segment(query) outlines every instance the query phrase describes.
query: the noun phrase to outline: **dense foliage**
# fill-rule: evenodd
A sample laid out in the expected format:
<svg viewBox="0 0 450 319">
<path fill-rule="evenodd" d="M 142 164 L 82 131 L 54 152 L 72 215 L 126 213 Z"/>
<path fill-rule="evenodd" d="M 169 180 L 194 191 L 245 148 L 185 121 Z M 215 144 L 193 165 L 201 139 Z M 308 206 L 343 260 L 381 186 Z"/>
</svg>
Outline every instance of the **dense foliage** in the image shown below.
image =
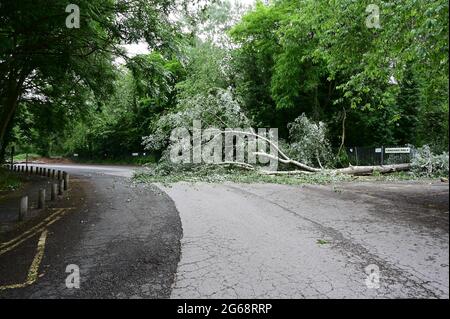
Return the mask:
<svg viewBox="0 0 450 319">
<path fill-rule="evenodd" d="M 67 28 L 65 19 L 70 15 L 66 11 L 67 1 L 55 0 L 50 3 L 44 0 L 30 1 L 1 0 L 0 7 L 0 155 L 3 156 L 7 145 L 14 140 L 24 146 L 32 147 L 45 154 L 64 151 L 61 147 L 54 150 L 52 145 L 63 142 L 66 124 L 74 125 L 74 121 L 83 119 L 79 114 L 88 113 L 94 108 L 103 103 L 116 88 L 113 84 L 116 73 L 113 60 L 124 54 L 121 44 L 134 42 L 144 39 L 152 47 L 163 50 L 171 44 L 172 32 L 171 24 L 167 23 L 168 11 L 172 1 L 166 0 L 147 1 L 143 0 L 82 0 L 76 1 L 81 14 L 79 28 Z M 22 131 L 13 134 L 15 127 Z M 21 136 L 27 136 L 29 140 L 23 140 Z"/>
<path fill-rule="evenodd" d="M 2 158 L 7 146 L 14 143 L 21 152 L 37 152 L 44 156 L 77 154 L 88 159 L 118 159 L 136 152 L 160 156 L 167 147 L 171 129 L 181 126 L 190 127 L 193 120 L 201 120 L 205 126 L 234 127 L 278 127 L 282 143 L 294 158 L 314 166 L 344 165 L 346 146 L 429 145 L 432 152 L 441 153 L 448 150 L 448 2 L 443 0 L 417 1 L 375 1 L 380 9 L 380 27 L 368 27 L 367 2 L 361 1 L 274 0 L 266 4 L 258 0 L 251 9 L 226 0 L 202 1 L 136 0 L 76 1 L 82 13 L 81 28 L 69 29 L 64 26 L 66 1 L 24 1 L 2 0 L 0 22 L 0 150 Z M 151 52 L 131 57 L 125 55 L 121 45 L 145 41 Z M 118 56 L 126 61 L 118 64 Z"/>
<path fill-rule="evenodd" d="M 8 170 L 4 168 L 0 168 L 0 196 L 2 192 L 10 191 L 16 189 L 21 186 L 21 181 L 19 177 L 15 174 Z"/>
<path fill-rule="evenodd" d="M 413 172 L 420 176 L 434 177 L 435 176 L 449 176 L 449 155 L 447 151 L 439 155 L 433 154 L 429 146 L 425 145 L 417 150 L 413 158 L 412 163 Z"/>
</svg>

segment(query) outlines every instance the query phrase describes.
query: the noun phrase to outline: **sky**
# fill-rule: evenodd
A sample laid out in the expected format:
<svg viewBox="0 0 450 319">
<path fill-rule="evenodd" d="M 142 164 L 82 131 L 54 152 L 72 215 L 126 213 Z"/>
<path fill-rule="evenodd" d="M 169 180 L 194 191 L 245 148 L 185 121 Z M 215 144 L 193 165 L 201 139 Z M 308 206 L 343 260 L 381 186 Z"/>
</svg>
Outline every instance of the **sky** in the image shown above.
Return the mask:
<svg viewBox="0 0 450 319">
<path fill-rule="evenodd" d="M 149 49 L 146 43 L 144 42 L 140 42 L 142 43 L 131 44 L 122 46 L 126 49 L 127 53 L 127 56 L 132 57 L 141 54 L 149 53 Z M 252 5 L 257 2 L 255 0 L 236 0 L 246 5 Z"/>
</svg>

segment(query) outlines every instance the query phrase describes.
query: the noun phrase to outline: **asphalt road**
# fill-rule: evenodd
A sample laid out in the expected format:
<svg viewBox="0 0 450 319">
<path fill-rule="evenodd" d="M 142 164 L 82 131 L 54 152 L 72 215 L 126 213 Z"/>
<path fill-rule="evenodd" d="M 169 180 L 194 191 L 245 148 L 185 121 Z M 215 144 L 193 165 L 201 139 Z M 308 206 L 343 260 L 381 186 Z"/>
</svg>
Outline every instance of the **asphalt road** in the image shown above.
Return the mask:
<svg viewBox="0 0 450 319">
<path fill-rule="evenodd" d="M 25 287 L 20 286 L 27 282 L 33 272 L 33 264 L 40 251 L 38 242 L 43 232 L 37 232 L 34 236 L 13 249 L 4 253 L 0 245 L 0 298 L 168 298 L 180 255 L 180 240 L 182 232 L 179 216 L 171 199 L 152 185 L 134 185 L 126 176 L 131 176 L 134 168 L 97 166 L 50 166 L 68 171 L 71 175 L 71 187 L 68 197 L 58 201 L 54 210 L 49 211 L 47 215 L 58 213 L 59 209 L 63 209 L 64 216 L 46 228 L 48 232 L 45 243 L 42 258 L 38 266 L 39 272 L 35 282 Z M 67 265 L 77 265 L 80 271 L 80 288 L 67 289 L 65 280 L 71 273 L 66 273 Z M 7 238 L 2 238 L 2 244 L 20 234 L 12 234 Z M 1 288 L 18 284 L 19 288 Z"/>
<path fill-rule="evenodd" d="M 448 183 L 350 183 L 328 186 L 291 186 L 266 184 L 242 185 L 227 183 L 219 185 L 179 183 L 171 186 L 134 184 L 130 180 L 134 167 L 60 165 L 72 175 L 70 197 L 60 201 L 49 214 L 66 208 L 62 217 L 46 228 L 49 234 L 40 232 L 14 249 L 3 253 L 0 245 L 0 298 L 303 298 L 449 298 L 449 254 Z M 65 284 L 66 268 L 70 264 L 79 265 L 82 281 L 79 289 L 68 289 Z M 35 281 L 27 286 L 1 290 L 2 286 L 23 282 L 34 273 L 31 265 L 42 256 Z M 12 238 L 0 238 L 2 243 Z"/>
<path fill-rule="evenodd" d="M 164 189 L 175 202 L 180 214 L 183 227 L 182 253 L 171 298 L 449 298 L 449 253 L 448 184 L 382 183 L 354 183 L 330 186 L 247 185 L 225 184 L 220 185 L 180 183 Z"/>
</svg>

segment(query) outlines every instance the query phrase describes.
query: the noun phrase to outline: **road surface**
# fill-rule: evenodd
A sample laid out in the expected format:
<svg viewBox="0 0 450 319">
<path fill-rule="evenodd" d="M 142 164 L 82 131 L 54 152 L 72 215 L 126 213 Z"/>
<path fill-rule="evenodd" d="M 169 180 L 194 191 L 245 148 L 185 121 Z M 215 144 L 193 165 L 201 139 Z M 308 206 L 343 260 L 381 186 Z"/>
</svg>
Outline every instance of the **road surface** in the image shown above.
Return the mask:
<svg viewBox="0 0 450 319">
<path fill-rule="evenodd" d="M 127 167 L 50 165 L 50 167 L 68 171 L 71 175 L 71 188 L 66 198 L 57 202 L 55 209 L 49 212 L 49 223 L 59 219 L 47 227 L 48 231 L 44 245 L 39 246 L 41 231 L 15 248 L 4 253 L 0 245 L 0 298 L 168 298 L 180 255 L 180 240 L 182 233 L 179 216 L 171 199 L 152 185 L 133 184 L 128 177 L 132 176 L 133 168 Z M 67 289 L 66 278 L 72 274 L 73 265 L 78 266 L 80 273 L 80 288 Z M 33 276 L 33 264 L 36 260 L 39 265 L 39 279 Z M 13 240 L 20 234 L 14 234 L 0 243 Z M 2 288 L 19 284 L 19 288 Z M 37 258 L 43 249 L 43 255 L 41 261 Z M 61 219 L 59 214 L 65 214 Z"/>
<path fill-rule="evenodd" d="M 155 185 L 135 184 L 130 181 L 134 167 L 61 165 L 55 168 L 67 170 L 72 176 L 71 197 L 60 203 L 60 207 L 73 208 L 49 228 L 37 281 L 27 287 L 1 290 L 1 286 L 25 279 L 29 265 L 36 257 L 41 233 L 15 249 L 0 256 L 0 297 L 65 298 L 287 298 L 449 298 L 449 284 L 448 183 L 349 183 L 326 186 L 294 186 L 263 184 L 243 185 L 227 183 L 219 185 L 200 183 L 195 184 Z M 65 284 L 66 266 L 72 264 L 79 265 L 81 274 L 80 289 L 68 289 Z"/>
<path fill-rule="evenodd" d="M 448 185 L 354 183 L 332 186 L 241 185 L 231 184 L 218 185 L 204 184 L 191 185 L 184 183 L 162 188 L 173 198 L 180 213 L 183 227 L 182 254 L 172 294 L 173 298 L 448 298 L 449 267 L 448 232 Z M 366 272 L 376 269 L 379 280 L 366 286 L 366 279 L 370 278 Z"/>
</svg>

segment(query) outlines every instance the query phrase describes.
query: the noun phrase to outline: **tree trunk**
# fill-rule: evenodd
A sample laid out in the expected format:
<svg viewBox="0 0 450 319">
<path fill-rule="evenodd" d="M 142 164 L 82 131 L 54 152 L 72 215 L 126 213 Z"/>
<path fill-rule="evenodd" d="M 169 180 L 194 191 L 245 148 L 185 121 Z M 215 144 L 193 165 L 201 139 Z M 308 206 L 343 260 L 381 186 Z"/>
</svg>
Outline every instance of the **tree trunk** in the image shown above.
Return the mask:
<svg viewBox="0 0 450 319">
<path fill-rule="evenodd" d="M 12 78 L 15 72 L 10 72 L 10 77 L 8 81 L 8 85 L 4 92 L 5 92 L 3 99 L 4 100 L 0 102 L 2 109 L 0 113 L 0 154 L 4 153 L 4 149 L 7 147 L 5 138 L 7 131 L 10 127 L 10 124 L 14 117 L 22 92 L 23 84 L 28 73 L 23 69 L 19 74 L 17 78 Z"/>
<path fill-rule="evenodd" d="M 411 169 L 411 164 L 395 164 L 395 165 L 373 166 L 351 166 L 347 168 L 341 169 L 331 170 L 343 174 L 351 174 L 355 175 L 372 174 L 375 172 L 378 172 L 383 174 L 388 173 L 400 171 L 406 171 L 410 169 Z"/>
<path fill-rule="evenodd" d="M 345 145 L 346 131 L 346 124 L 347 114 L 344 105 L 343 109 L 342 120 L 342 128 L 341 143 L 337 154 L 338 160 Z"/>
<path fill-rule="evenodd" d="M 5 146 L 4 148 L 0 148 L 0 163 L 4 163 L 4 162 L 7 158 L 9 155 L 10 154 L 6 154 L 6 148 L 11 140 L 12 136 L 12 129 L 14 126 L 14 120 L 12 120 L 6 130 L 6 133 L 4 137 L 3 143 Z"/>
<path fill-rule="evenodd" d="M 411 168 L 411 164 L 394 164 L 396 165 L 376 166 L 351 166 L 347 168 L 339 169 L 327 169 L 319 170 L 314 172 L 302 170 L 286 171 L 262 171 L 262 173 L 269 175 L 301 175 L 319 173 L 335 173 L 353 175 L 371 175 L 376 172 L 383 174 L 401 171 L 407 171 Z"/>
</svg>

